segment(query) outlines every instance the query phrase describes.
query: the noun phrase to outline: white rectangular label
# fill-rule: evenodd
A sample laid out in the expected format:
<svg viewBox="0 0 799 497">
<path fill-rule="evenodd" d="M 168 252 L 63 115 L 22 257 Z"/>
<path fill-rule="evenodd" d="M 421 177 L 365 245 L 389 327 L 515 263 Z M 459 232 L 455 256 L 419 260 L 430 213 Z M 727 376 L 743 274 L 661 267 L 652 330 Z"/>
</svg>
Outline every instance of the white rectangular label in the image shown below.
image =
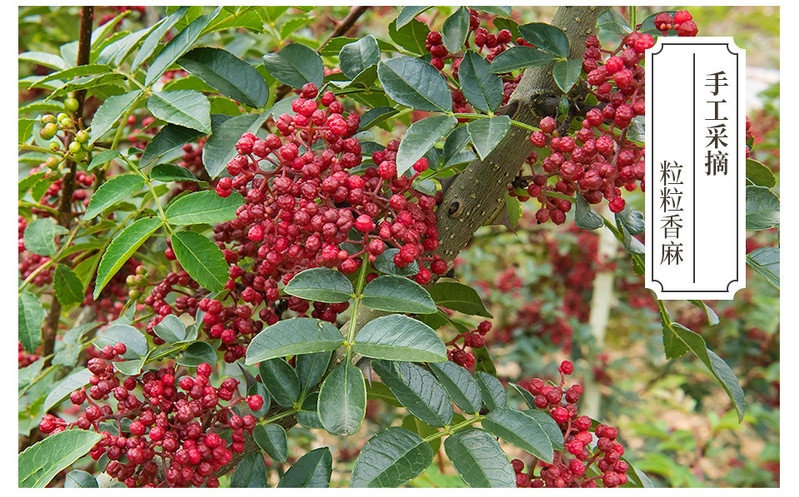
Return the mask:
<svg viewBox="0 0 799 497">
<path fill-rule="evenodd" d="M 732 300 L 735 292 L 745 286 L 745 92 L 745 51 L 736 47 L 731 37 L 674 38 L 661 37 L 655 46 L 646 52 L 646 268 L 646 287 L 654 291 L 661 300 L 705 299 L 716 300 Z"/>
</svg>

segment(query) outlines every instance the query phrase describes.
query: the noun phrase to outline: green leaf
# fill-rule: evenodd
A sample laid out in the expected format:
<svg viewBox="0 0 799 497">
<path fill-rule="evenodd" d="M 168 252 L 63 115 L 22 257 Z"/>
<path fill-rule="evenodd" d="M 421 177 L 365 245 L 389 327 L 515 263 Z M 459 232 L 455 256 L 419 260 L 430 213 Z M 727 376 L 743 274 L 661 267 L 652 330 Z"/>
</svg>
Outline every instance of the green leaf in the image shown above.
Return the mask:
<svg viewBox="0 0 799 497">
<path fill-rule="evenodd" d="M 18 199 L 20 200 L 30 191 L 32 187 L 42 179 L 46 173 L 45 171 L 39 171 L 20 180 L 18 184 Z"/>
<path fill-rule="evenodd" d="M 780 285 L 780 249 L 777 247 L 760 247 L 748 253 L 746 258 L 747 264 L 762 276 L 772 285 L 779 289 Z"/>
<path fill-rule="evenodd" d="M 88 64 L 69 68 L 64 70 L 51 73 L 32 84 L 27 88 L 39 87 L 45 83 L 56 80 L 64 81 L 67 82 L 75 78 L 90 75 L 104 74 L 109 72 L 113 69 L 109 66 L 104 64 Z"/>
<path fill-rule="evenodd" d="M 254 395 L 260 395 L 264 401 L 263 405 L 260 409 L 252 411 L 257 419 L 261 419 L 265 418 L 271 406 L 271 397 L 265 386 L 260 382 L 253 382 L 247 390 L 247 394 L 251 396 Z"/>
<path fill-rule="evenodd" d="M 345 362 L 331 372 L 324 381 L 319 392 L 318 405 L 318 416 L 325 429 L 331 434 L 346 437 L 356 433 L 364 420 L 366 407 L 366 387 L 364 377 L 360 369 L 349 362 Z"/>
<path fill-rule="evenodd" d="M 452 100 L 450 90 L 444 77 L 431 65 L 417 58 L 408 56 L 400 56 L 380 61 L 378 65 L 378 77 L 383 88 L 388 96 L 398 103 L 417 110 L 448 112 L 452 110 Z"/>
<path fill-rule="evenodd" d="M 604 226 L 604 220 L 601 215 L 594 211 L 582 195 L 576 195 L 575 216 L 575 226 L 584 229 L 594 230 Z"/>
<path fill-rule="evenodd" d="M 429 314 L 437 312 L 437 307 L 427 291 L 416 282 L 400 276 L 387 275 L 378 277 L 367 284 L 363 291 L 362 303 L 372 309 L 390 312 L 417 314 Z"/>
<path fill-rule="evenodd" d="M 429 366 L 433 372 L 442 384 L 455 404 L 464 412 L 470 414 L 478 414 L 482 406 L 482 396 L 479 385 L 472 375 L 463 367 L 450 361 L 436 363 L 430 363 Z"/>
<path fill-rule="evenodd" d="M 478 119 L 471 121 L 467 124 L 467 130 L 477 152 L 481 159 L 485 159 L 494 149 L 505 136 L 510 128 L 511 120 L 509 116 L 503 115 L 493 116 L 493 117 Z"/>
<path fill-rule="evenodd" d="M 532 409 L 536 408 L 533 395 L 529 391 L 515 383 L 509 382 L 510 386 L 521 396 L 527 406 Z"/>
<path fill-rule="evenodd" d="M 355 352 L 367 357 L 390 360 L 425 362 L 438 362 L 447 360 L 446 347 L 441 339 L 432 328 L 419 321 L 404 315 L 394 314 L 380 317 L 369 322 L 361 329 L 355 338 L 353 348 Z"/>
<path fill-rule="evenodd" d="M 320 447 L 309 452 L 302 456 L 286 473 L 278 485 L 278 488 L 326 488 L 329 486 L 332 469 L 332 456 L 328 447 Z"/>
<path fill-rule="evenodd" d="M 147 340 L 143 334 L 137 329 L 129 325 L 116 323 L 109 326 L 94 339 L 93 343 L 99 350 L 108 345 L 113 346 L 121 342 L 127 347 L 126 353 L 121 356 L 126 359 L 135 359 L 146 356 L 149 349 Z"/>
<path fill-rule="evenodd" d="M 518 226 L 519 222 L 523 215 L 522 204 L 517 197 L 512 197 L 505 191 L 504 196 L 505 205 L 509 223 L 511 228 L 514 228 Z"/>
<path fill-rule="evenodd" d="M 571 59 L 569 60 L 556 62 L 553 68 L 552 73 L 554 79 L 559 88 L 565 93 L 568 93 L 576 83 L 582 71 L 582 59 Z"/>
<path fill-rule="evenodd" d="M 333 269 L 320 267 L 304 270 L 293 277 L 285 287 L 284 292 L 290 295 L 311 301 L 330 303 L 337 303 L 346 302 L 353 297 L 354 290 L 348 278 L 340 272 Z"/>
<path fill-rule="evenodd" d="M 393 260 L 394 255 L 398 253 L 400 249 L 394 248 L 388 248 L 380 255 L 376 259 L 372 264 L 375 269 L 380 272 L 386 274 L 402 276 L 413 276 L 419 273 L 419 269 L 418 262 L 414 261 L 414 262 L 402 268 L 397 267 Z"/>
<path fill-rule="evenodd" d="M 205 134 L 211 134 L 210 103 L 203 93 L 192 90 L 174 90 L 170 91 L 153 93 L 148 100 L 147 105 L 148 110 L 157 118 L 173 124 L 197 130 Z"/>
<path fill-rule="evenodd" d="M 210 344 L 204 341 L 196 341 L 187 347 L 183 354 L 176 359 L 177 364 L 187 367 L 196 367 L 203 363 L 215 364 L 217 360 L 217 353 L 214 347 Z"/>
<path fill-rule="evenodd" d="M 410 413 L 432 426 L 442 427 L 447 425 L 451 422 L 453 414 L 452 402 L 444 389 L 431 373 L 418 365 L 408 362 L 392 362 L 380 360 L 373 360 L 372 365 L 374 370 L 388 387 L 402 405 L 406 407 Z"/>
<path fill-rule="evenodd" d="M 144 178 L 136 174 L 125 174 L 112 177 L 102 184 L 92 195 L 88 206 L 83 218 L 85 220 L 90 220 L 118 202 L 129 198 L 135 193 L 140 190 L 145 183 Z"/>
<path fill-rule="evenodd" d="M 76 371 L 67 376 L 57 385 L 52 388 L 46 398 L 42 407 L 42 412 L 45 413 L 66 398 L 72 392 L 88 384 L 92 374 L 88 369 L 83 368 Z"/>
<path fill-rule="evenodd" d="M 102 438 L 99 434 L 89 431 L 74 429 L 53 434 L 29 447 L 18 456 L 18 486 L 22 488 L 43 488 L 61 471 L 65 469 L 81 457 L 89 452 L 93 445 Z"/>
<path fill-rule="evenodd" d="M 455 128 L 449 135 L 444 143 L 443 152 L 443 167 L 449 167 L 456 164 L 468 162 L 475 159 L 476 155 L 471 150 L 470 146 L 467 150 L 467 145 L 471 142 L 471 138 L 465 125 L 462 125 Z"/>
<path fill-rule="evenodd" d="M 747 231 L 755 231 L 769 229 L 779 225 L 780 211 L 780 201 L 776 194 L 770 189 L 764 187 L 751 185 L 746 187 L 746 227 Z"/>
<path fill-rule="evenodd" d="M 171 164 L 159 164 L 152 169 L 149 176 L 152 180 L 166 182 L 178 181 L 183 182 L 185 181 L 198 182 L 201 181 L 193 175 L 187 168 Z"/>
<path fill-rule="evenodd" d="M 121 153 L 115 150 L 106 150 L 94 155 L 93 156 L 91 161 L 87 168 L 88 171 L 94 170 L 96 168 L 116 158 L 121 157 Z M 84 215 L 84 219 L 88 219 Z"/>
<path fill-rule="evenodd" d="M 439 141 L 444 139 L 458 124 L 457 120 L 454 116 L 446 115 L 437 115 L 422 119 L 411 124 L 400 144 L 396 159 L 397 167 L 397 175 L 400 176 L 410 169 L 416 161 L 420 159 Z"/>
<path fill-rule="evenodd" d="M 376 382 L 371 382 L 367 389 L 367 400 L 379 400 L 395 407 L 400 407 L 402 406 L 388 387 L 382 383 Z"/>
<path fill-rule="evenodd" d="M 262 383 L 266 386 L 274 400 L 282 407 L 291 407 L 299 398 L 301 392 L 300 381 L 294 369 L 283 358 L 278 358 L 265 361 L 260 363 L 259 368 Z"/>
<path fill-rule="evenodd" d="M 700 359 L 702 363 L 715 378 L 725 391 L 732 402 L 738 413 L 739 422 L 743 420 L 744 408 L 744 393 L 735 375 L 726 363 L 716 354 L 707 348 L 705 340 L 698 334 L 678 323 L 670 322 L 664 322 L 663 330 L 664 334 L 663 338 L 667 358 L 679 357 L 689 350 Z"/>
<path fill-rule="evenodd" d="M 28 353 L 33 353 L 41 342 L 42 333 L 41 330 L 44 318 L 44 312 L 39 299 L 28 291 L 22 291 L 18 297 L 18 339 Z"/>
<path fill-rule="evenodd" d="M 103 324 L 96 321 L 74 327 L 63 335 L 61 342 L 61 347 L 57 349 L 56 353 L 52 360 L 53 364 L 58 364 L 66 366 L 73 367 L 77 364 L 79 354 L 82 350 L 83 340 L 85 334 Z"/>
<path fill-rule="evenodd" d="M 163 317 L 161 321 L 154 327 L 154 331 L 157 336 L 166 342 L 171 343 L 178 343 L 186 341 L 188 339 L 188 330 L 180 318 L 171 314 Z"/>
<path fill-rule="evenodd" d="M 497 74 L 503 74 L 530 67 L 544 66 L 557 60 L 558 58 L 535 48 L 527 46 L 513 46 L 496 56 L 491 63 L 490 72 Z"/>
<path fill-rule="evenodd" d="M 747 180 L 756 185 L 769 188 L 776 186 L 776 178 L 775 176 L 768 167 L 757 161 L 752 159 L 746 159 L 746 174 Z"/>
<path fill-rule="evenodd" d="M 501 78 L 491 72 L 491 64 L 483 57 L 471 50 L 467 50 L 459 66 L 458 73 L 463 95 L 474 108 L 483 112 L 493 112 L 501 105 L 503 98 L 503 84 Z"/>
<path fill-rule="evenodd" d="M 53 278 L 53 283 L 56 297 L 63 307 L 68 307 L 74 304 L 83 302 L 85 290 L 82 283 L 71 269 L 67 266 L 63 264 L 57 264 L 55 270 Z"/>
<path fill-rule="evenodd" d="M 296 370 L 301 383 L 302 391 L 307 392 L 315 387 L 322 378 L 327 370 L 332 355 L 331 351 L 297 355 L 296 360 Z"/>
<path fill-rule="evenodd" d="M 133 105 L 142 94 L 142 90 L 136 90 L 120 95 L 108 97 L 100 106 L 95 113 L 92 119 L 89 145 L 93 144 L 110 130 L 118 120 L 130 110 Z"/>
<path fill-rule="evenodd" d="M 362 116 L 358 130 L 358 132 L 364 131 L 387 120 L 397 114 L 399 111 L 391 107 L 378 107 L 370 110 Z"/>
<path fill-rule="evenodd" d="M 206 47 L 200 47 L 190 51 L 178 59 L 177 63 L 185 69 L 221 93 L 249 107 L 260 108 L 266 104 L 269 96 L 269 89 L 264 79 L 253 66 L 227 51 L 218 48 Z"/>
<path fill-rule="evenodd" d="M 218 14 L 221 10 L 221 7 L 217 7 L 214 11 L 208 14 L 198 17 L 172 39 L 163 49 L 151 64 L 147 72 L 144 84 L 149 87 L 152 84 L 178 59 L 192 47 L 199 38 L 202 32 L 205 28 Z"/>
<path fill-rule="evenodd" d="M 317 88 L 321 88 L 324 77 L 324 67 L 320 56 L 312 49 L 305 45 L 298 43 L 291 43 L 277 52 L 264 55 L 263 59 L 266 70 L 276 79 L 282 83 L 295 88 L 300 88 L 307 83 L 313 83 Z"/>
<path fill-rule="evenodd" d="M 623 16 L 614 9 L 607 9 L 600 13 L 597 19 L 597 27 L 602 30 L 606 31 L 615 35 L 625 36 L 631 32 L 632 30 Z"/>
<path fill-rule="evenodd" d="M 173 124 L 167 124 L 156 134 L 146 148 L 139 161 L 139 167 L 144 168 L 162 157 L 168 153 L 181 147 L 187 143 L 193 142 L 200 138 L 206 134 L 201 131 Z M 152 179 L 156 179 L 151 176 Z"/>
<path fill-rule="evenodd" d="M 415 54 L 422 55 L 426 53 L 425 45 L 426 37 L 430 31 L 427 25 L 415 19 L 398 28 L 395 21 L 389 22 L 388 30 L 389 36 L 393 41 L 406 50 Z"/>
<path fill-rule="evenodd" d="M 212 291 L 221 291 L 228 279 L 228 265 L 221 250 L 216 244 L 204 236 L 192 231 L 175 232 L 171 239 L 174 252 L 177 259 L 190 276 L 202 286 Z"/>
<path fill-rule="evenodd" d="M 430 293 L 436 304 L 444 308 L 461 312 L 465 314 L 489 318 L 493 317 L 485 307 L 477 291 L 468 286 L 451 279 L 442 279 L 433 286 Z"/>
<path fill-rule="evenodd" d="M 369 66 L 377 64 L 380 60 L 380 50 L 377 41 L 373 35 L 370 34 L 361 38 L 357 41 L 344 45 L 339 53 L 339 63 L 342 73 L 346 76 L 351 79 L 355 78 L 358 74 Z"/>
<path fill-rule="evenodd" d="M 261 114 L 244 114 L 223 120 L 212 116 L 212 128 L 213 132 L 204 145 L 202 158 L 205 169 L 212 179 L 218 177 L 225 169 L 228 161 L 232 159 L 237 153 L 234 146 L 244 133 L 249 132 L 254 133 L 269 116 L 268 112 Z"/>
<path fill-rule="evenodd" d="M 445 47 L 450 53 L 457 53 L 462 49 L 470 31 L 470 17 L 469 13 L 465 7 L 462 6 L 457 10 L 444 21 L 441 32 L 442 36 L 442 40 Z"/>
<path fill-rule="evenodd" d="M 507 402 L 507 398 L 506 393 L 502 384 L 497 378 L 482 371 L 476 371 L 475 376 L 481 391 L 483 402 L 490 412 L 498 408 L 505 407 Z"/>
<path fill-rule="evenodd" d="M 700 308 L 706 315 L 709 325 L 712 326 L 719 325 L 720 321 L 719 317 L 715 311 L 701 300 L 690 300 L 690 303 Z"/>
<path fill-rule="evenodd" d="M 509 30 L 514 40 L 522 36 L 519 31 L 519 23 L 512 19 L 507 17 L 496 17 L 493 19 L 493 23 L 496 28 L 500 30 L 505 29 Z"/>
<path fill-rule="evenodd" d="M 484 430 L 471 428 L 451 434 L 444 442 L 445 452 L 456 470 L 467 484 L 474 488 L 516 488 L 516 478 L 513 468 L 495 438 Z"/>
<path fill-rule="evenodd" d="M 505 407 L 500 407 L 490 412 L 481 423 L 483 428 L 493 435 L 502 439 L 528 452 L 544 462 L 551 464 L 554 457 L 554 448 L 547 432 L 539 422 L 545 418 L 534 419 L 523 412 Z M 546 416 L 553 427 L 560 432 L 556 422 L 551 417 Z"/>
<path fill-rule="evenodd" d="M 644 214 L 640 211 L 631 208 L 628 203 L 625 207 L 625 209 L 615 215 L 616 220 L 624 226 L 630 234 L 635 235 L 644 234 L 645 224 Z"/>
<path fill-rule="evenodd" d="M 540 49 L 551 53 L 562 59 L 568 58 L 569 54 L 569 42 L 565 33 L 558 27 L 544 23 L 529 23 L 519 27 L 520 33 L 525 40 Z"/>
<path fill-rule="evenodd" d="M 430 446 L 418 435 L 406 429 L 398 427 L 391 427 L 386 430 L 372 437 L 363 448 L 354 464 L 350 481 L 350 487 L 391 488 L 400 487 L 422 474 L 432 462 L 433 452 Z"/>
<path fill-rule="evenodd" d="M 483 348 L 472 349 L 472 352 L 475 357 L 475 370 L 478 372 L 483 372 L 495 376 L 497 372 L 489 353 L 486 347 L 481 347 Z"/>
<path fill-rule="evenodd" d="M 257 424 L 253 430 L 252 435 L 256 443 L 269 457 L 277 462 L 282 463 L 286 462 L 288 454 L 286 431 L 278 424 L 271 423 L 265 425 Z"/>
<path fill-rule="evenodd" d="M 95 478 L 90 474 L 81 470 L 73 470 L 66 475 L 64 484 L 64 488 L 98 488 L 99 486 Z"/>
<path fill-rule="evenodd" d="M 165 34 L 180 20 L 184 18 L 188 10 L 188 7 L 181 7 L 164 20 L 159 22 L 156 26 L 144 40 L 139 51 L 131 64 L 131 72 L 135 72 L 143 62 L 149 58 L 157 47 Z"/>
<path fill-rule="evenodd" d="M 292 318 L 279 321 L 263 330 L 252 340 L 247 349 L 245 365 L 250 365 L 271 359 L 291 355 L 330 351 L 334 350 L 343 345 L 344 341 L 340 332 L 335 326 L 328 322 L 310 318 Z"/>
<path fill-rule="evenodd" d="M 27 226 L 24 232 L 24 243 L 26 249 L 36 254 L 53 257 L 58 249 L 56 238 L 69 232 L 67 229 L 57 224 L 53 218 L 38 218 Z"/>
<path fill-rule="evenodd" d="M 128 34 L 121 38 L 105 46 L 97 57 L 96 62 L 102 64 L 111 64 L 114 66 L 121 66 L 123 62 L 127 57 L 135 48 L 143 38 L 153 31 L 158 24 L 145 28 Z"/>
<path fill-rule="evenodd" d="M 44 52 L 29 51 L 18 54 L 18 60 L 23 61 L 30 62 L 56 70 L 63 70 L 68 68 L 68 65 L 60 56 Z"/>
<path fill-rule="evenodd" d="M 162 220 L 158 218 L 143 218 L 134 222 L 119 233 L 110 244 L 103 255 L 98 267 L 93 298 L 96 299 L 109 281 L 132 255 L 162 224 Z"/>
<path fill-rule="evenodd" d="M 554 450 L 559 451 L 563 451 L 564 447 L 564 439 L 561 430 L 548 413 L 537 408 L 533 408 L 524 411 L 524 414 L 532 418 L 541 426 L 548 437 Z"/>
<path fill-rule="evenodd" d="M 343 36 L 339 36 L 333 38 L 326 42 L 324 46 L 319 49 L 319 55 L 323 57 L 337 56 L 344 45 L 357 41 L 359 38 L 355 38 Z M 378 46 L 382 52 L 393 52 L 397 50 L 395 46 L 388 42 L 381 39 L 377 39 Z"/>
<path fill-rule="evenodd" d="M 168 222 L 173 225 L 215 224 L 235 219 L 237 209 L 244 204 L 244 200 L 238 192 L 233 192 L 229 197 L 221 197 L 214 191 L 200 191 L 187 194 L 176 199 L 168 205 L 165 212 Z"/>
<path fill-rule="evenodd" d="M 268 487 L 268 477 L 266 465 L 262 453 L 258 452 L 253 452 L 244 457 L 236 466 L 230 480 L 230 488 L 264 488 Z"/>
<path fill-rule="evenodd" d="M 508 6 L 475 6 L 474 9 L 476 10 L 485 12 L 491 14 L 502 16 L 510 16 L 512 12 L 512 7 Z"/>
<path fill-rule="evenodd" d="M 420 14 L 430 8 L 429 6 L 403 6 L 399 14 L 396 19 L 396 27 L 401 28 Z"/>
</svg>

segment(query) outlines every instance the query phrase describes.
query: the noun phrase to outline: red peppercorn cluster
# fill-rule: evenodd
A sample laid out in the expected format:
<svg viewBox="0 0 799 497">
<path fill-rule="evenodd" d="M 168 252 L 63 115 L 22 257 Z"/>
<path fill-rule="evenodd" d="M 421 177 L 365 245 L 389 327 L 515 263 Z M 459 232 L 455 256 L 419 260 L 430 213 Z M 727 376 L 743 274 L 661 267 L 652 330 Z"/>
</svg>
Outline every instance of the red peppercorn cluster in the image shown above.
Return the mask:
<svg viewBox="0 0 799 497">
<path fill-rule="evenodd" d="M 533 378 L 526 387 L 529 392 L 534 395 L 534 402 L 538 408 L 547 410 L 550 416 L 559 424 L 564 436 L 564 451 L 555 451 L 553 463 L 549 464 L 534 458 L 526 471 L 524 461 L 515 458 L 512 463 L 517 479 L 517 487 L 554 487 L 558 488 L 573 487 L 617 487 L 627 483 L 628 464 L 620 458 L 624 453 L 624 448 L 617 440 L 618 432 L 617 428 L 601 424 L 594 427 L 590 417 L 578 415 L 576 404 L 582 392 L 582 386 L 576 383 L 565 389 L 565 376 L 572 374 L 575 366 L 569 361 L 563 361 L 559 368 L 561 380 L 559 385 L 548 385 L 540 378 Z M 596 469 L 598 476 L 588 476 L 588 470 L 594 464 Z M 595 448 L 590 446 L 596 437 Z"/>
<path fill-rule="evenodd" d="M 252 432 L 257 419 L 251 414 L 240 416 L 231 409 L 238 404 L 244 403 L 253 411 L 264 406 L 264 399 L 257 395 L 241 397 L 238 392 L 238 379 L 226 378 L 217 389 L 210 385 L 211 366 L 205 363 L 199 365 L 194 376 L 184 376 L 177 381 L 175 367 L 165 367 L 120 380 L 110 361 L 126 351 L 123 343 L 102 348 L 102 358 L 92 358 L 87 366 L 92 375 L 88 394 L 85 387 L 70 393 L 70 401 L 77 406 L 86 405 L 76 422 L 69 423 L 48 414 L 40 422 L 40 430 L 45 434 L 73 428 L 95 431 L 104 437 L 91 449 L 90 455 L 96 461 L 105 453 L 110 460 L 105 471 L 129 487 L 177 487 L 198 486 L 217 487 L 220 481 L 212 474 L 231 461 L 234 453 L 243 452 L 245 431 Z M 96 401 L 107 400 L 111 394 L 116 400 L 116 413 L 110 405 L 99 405 Z M 224 429 L 232 429 L 232 440 L 229 444 L 217 433 Z"/>
<path fill-rule="evenodd" d="M 491 330 L 492 326 L 491 322 L 486 320 L 481 322 L 476 329 L 467 331 L 459 334 L 451 340 L 446 343 L 447 347 L 453 347 L 447 351 L 448 359 L 461 366 L 468 369 L 474 366 L 475 360 L 474 353 L 466 351 L 466 347 L 473 349 L 485 347 L 485 335 Z M 457 343 L 462 340 L 462 345 Z"/>
<path fill-rule="evenodd" d="M 692 37 L 698 35 L 698 28 L 696 24 L 692 19 L 692 15 L 687 11 L 678 11 L 673 16 L 667 12 L 661 12 L 655 17 L 654 22 L 656 29 L 660 30 L 664 36 L 667 36 L 669 31 L 673 30 L 677 32 L 678 36 L 685 37 Z"/>
</svg>

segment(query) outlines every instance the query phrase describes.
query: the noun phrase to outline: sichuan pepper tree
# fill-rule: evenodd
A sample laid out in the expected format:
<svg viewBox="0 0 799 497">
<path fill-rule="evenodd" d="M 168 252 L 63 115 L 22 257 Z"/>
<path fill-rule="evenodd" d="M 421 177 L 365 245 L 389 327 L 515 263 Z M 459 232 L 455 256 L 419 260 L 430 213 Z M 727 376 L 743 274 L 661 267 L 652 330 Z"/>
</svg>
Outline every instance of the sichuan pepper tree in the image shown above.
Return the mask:
<svg viewBox="0 0 799 497">
<path fill-rule="evenodd" d="M 538 379 L 507 385 L 498 376 L 486 347 L 493 319 L 475 290 L 453 278 L 453 262 L 479 227 L 502 215 L 515 224 L 524 201 L 534 206 L 537 223 L 564 224 L 570 211 L 578 229 L 610 229 L 629 252 L 636 273 L 642 272 L 642 215 L 628 206 L 623 194 L 643 187 L 644 54 L 658 36 L 695 36 L 698 28 L 687 11 L 657 14 L 640 23 L 601 7 L 560 7 L 550 23 L 507 8 L 402 8 L 385 33 L 348 37 L 371 8 L 334 9 L 343 17 L 319 42 L 302 35 L 314 21 L 307 8 L 269 7 L 169 8 L 155 23 L 147 9 L 99 13 L 100 8 L 81 7 L 79 37 L 61 46 L 58 54 L 35 50 L 19 54 L 26 67 L 20 117 L 19 250 L 20 486 L 96 486 L 112 480 L 127 487 L 267 486 L 270 468 L 278 467 L 279 487 L 328 487 L 334 458 L 328 446 L 310 450 L 287 467 L 289 441 L 299 426 L 344 438 L 363 431 L 369 399 L 408 412 L 405 423 L 370 432 L 352 467 L 349 486 L 403 486 L 427 470 L 440 446 L 465 484 L 477 487 L 647 486 L 649 480 L 625 459 L 619 430 L 579 413 L 582 385 L 568 381 L 574 364 L 562 361 L 559 384 Z M 694 332 L 671 320 L 664 303 L 658 303 L 669 358 L 692 351 L 718 381 L 741 416 L 743 392 L 730 368 Z M 774 248 L 750 257 L 766 278 L 774 272 Z M 498 440 L 527 452 L 524 459 L 509 459 Z M 590 205 L 608 205 L 616 220 L 605 219 Z M 48 15 L 40 10 L 23 13 L 22 19 Z"/>
</svg>

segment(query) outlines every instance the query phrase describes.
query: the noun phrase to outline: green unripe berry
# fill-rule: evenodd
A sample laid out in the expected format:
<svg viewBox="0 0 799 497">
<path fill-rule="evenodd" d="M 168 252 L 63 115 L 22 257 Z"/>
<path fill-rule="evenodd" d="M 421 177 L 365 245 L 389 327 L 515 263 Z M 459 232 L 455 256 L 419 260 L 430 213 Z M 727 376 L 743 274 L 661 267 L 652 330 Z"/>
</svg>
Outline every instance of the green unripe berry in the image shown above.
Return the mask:
<svg viewBox="0 0 799 497">
<path fill-rule="evenodd" d="M 57 121 L 61 121 L 69 118 L 68 114 L 61 112 L 63 113 L 59 113 L 56 117 Z"/>
<path fill-rule="evenodd" d="M 76 141 L 72 141 L 69 146 L 69 152 L 74 155 L 75 155 L 82 151 L 82 147 L 80 143 Z"/>
<path fill-rule="evenodd" d="M 147 278 L 143 275 L 136 275 L 134 278 L 134 282 L 135 286 L 140 287 L 145 287 L 147 284 Z"/>
<path fill-rule="evenodd" d="M 47 115 L 42 116 L 41 121 L 44 124 L 51 124 L 51 123 L 55 124 L 57 121 L 56 117 L 50 114 L 45 114 Z"/>
<path fill-rule="evenodd" d="M 58 131 L 58 128 L 55 123 L 49 123 L 42 127 L 40 131 L 40 135 L 44 140 L 49 140 L 55 136 Z"/>
<path fill-rule="evenodd" d="M 49 149 L 54 152 L 58 150 L 60 147 L 60 143 L 57 141 L 51 141 L 49 144 Z"/>
<path fill-rule="evenodd" d="M 62 128 L 67 128 L 71 127 L 73 123 L 72 122 L 71 118 L 67 117 L 66 118 L 59 120 L 59 123 Z"/>
<path fill-rule="evenodd" d="M 52 170 L 57 168 L 61 161 L 60 157 L 51 156 L 44 163 L 47 168 Z"/>
<path fill-rule="evenodd" d="M 135 276 L 133 275 L 128 275 L 126 278 L 126 285 L 129 286 L 135 286 Z"/>
<path fill-rule="evenodd" d="M 137 289 L 131 289 L 128 294 L 129 298 L 132 300 L 136 300 L 141 296 L 141 292 Z"/>
<path fill-rule="evenodd" d="M 49 180 L 53 180 L 54 181 L 60 179 L 62 175 L 60 169 L 54 169 L 49 171 L 45 174 L 45 178 Z"/>
<path fill-rule="evenodd" d="M 146 275 L 147 273 L 147 269 L 142 265 L 141 265 L 136 268 L 136 274 L 139 275 Z"/>
<path fill-rule="evenodd" d="M 72 113 L 78 110 L 79 104 L 78 100 L 76 98 L 72 97 L 67 97 L 64 102 L 64 106 L 65 110 L 69 113 Z"/>
<path fill-rule="evenodd" d="M 78 142 L 82 144 L 86 144 L 87 143 L 89 139 L 89 135 L 87 131 L 85 130 L 81 130 L 77 132 L 75 139 Z"/>
</svg>

